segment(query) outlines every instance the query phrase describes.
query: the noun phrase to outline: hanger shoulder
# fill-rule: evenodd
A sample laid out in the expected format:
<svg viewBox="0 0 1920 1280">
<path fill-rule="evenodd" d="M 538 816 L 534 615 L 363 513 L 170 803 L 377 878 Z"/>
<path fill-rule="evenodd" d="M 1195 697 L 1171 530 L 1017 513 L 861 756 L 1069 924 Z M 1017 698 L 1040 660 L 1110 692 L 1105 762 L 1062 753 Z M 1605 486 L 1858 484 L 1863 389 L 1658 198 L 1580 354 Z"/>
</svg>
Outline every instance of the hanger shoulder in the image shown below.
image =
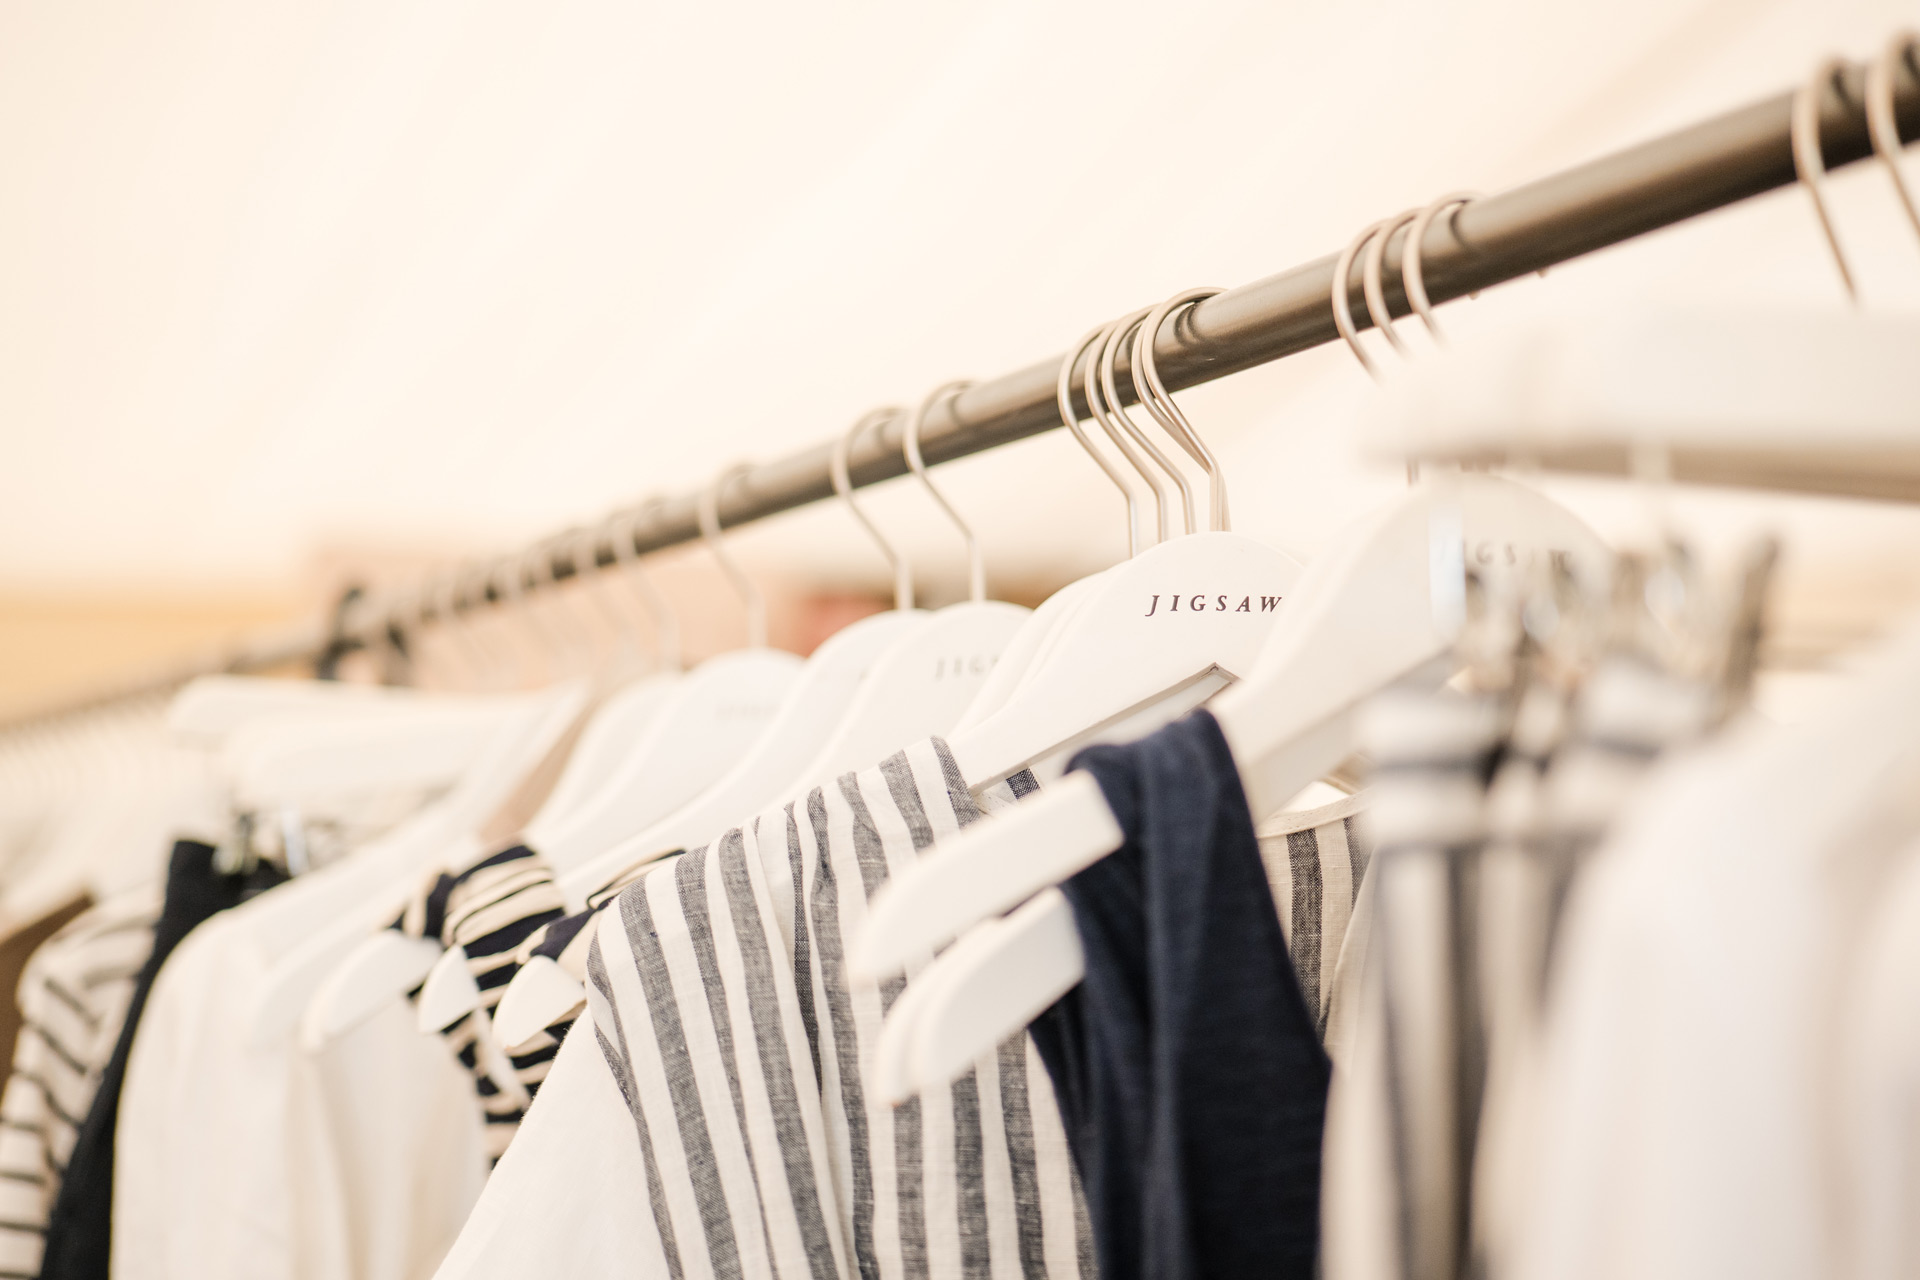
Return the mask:
<svg viewBox="0 0 1920 1280">
<path fill-rule="evenodd" d="M 736 765 L 724 776 L 672 814 L 581 867 L 568 880 L 576 901 L 652 855 L 701 844 L 749 815 L 761 812 L 796 788 L 803 773 L 855 701 L 857 689 L 884 652 L 925 623 L 930 615 L 912 610 L 883 612 L 851 623 L 824 642 L 806 662 L 774 718 Z"/>
<path fill-rule="evenodd" d="M 777 650 L 742 650 L 712 658 L 680 679 L 671 697 L 609 781 L 580 809 L 527 829 L 525 843 L 539 852 L 562 878 L 658 820 L 717 779 L 747 749 L 773 717 L 803 664 L 798 657 Z"/>
<path fill-rule="evenodd" d="M 917 956 L 957 936 L 978 921 L 1010 909 L 1041 890 L 1061 882 L 1119 846 L 1123 836 L 1095 780 L 1089 773 L 1074 773 L 1017 806 L 967 828 L 881 885 L 848 957 L 853 974 L 874 982 L 903 969 Z"/>
<path fill-rule="evenodd" d="M 930 987 L 904 1028 L 911 1037 L 910 1067 L 913 1092 L 943 1086 L 1008 1038 L 1019 1033 L 1083 979 L 1086 960 L 1070 905 L 1056 888 L 1040 894 L 1007 917 L 976 928 L 940 958 L 919 979 Z"/>
<path fill-rule="evenodd" d="M 833 735 L 804 770 L 797 790 L 803 791 L 850 770 L 867 767 L 914 741 L 946 734 L 975 697 L 1030 612 L 1021 606 L 995 601 L 969 601 L 932 612 L 923 626 L 901 636 L 873 665 Z"/>
<path fill-rule="evenodd" d="M 416 1005 L 416 1025 L 423 1034 L 436 1034 L 481 1007 L 481 993 L 468 965 L 468 957 L 463 947 L 456 945 L 445 950 L 434 963 L 423 984 Z"/>
<path fill-rule="evenodd" d="M 998 710 L 1021 684 L 1060 627 L 1076 610 L 1080 601 L 1091 591 L 1101 575 L 1095 574 L 1075 580 L 1060 588 L 1035 608 L 1003 651 L 991 674 L 952 729 L 952 735 L 960 735 Z"/>
<path fill-rule="evenodd" d="M 443 952 L 437 939 L 411 938 L 393 929 L 383 929 L 363 939 L 326 978 L 309 1003 L 300 1024 L 300 1043 L 309 1052 L 316 1051 L 374 1015 L 391 999 L 424 980 Z"/>
<path fill-rule="evenodd" d="M 1591 529 L 1565 508 L 1525 486 L 1494 476 L 1462 474 L 1441 478 L 1368 523 L 1310 570 L 1289 613 L 1248 679 L 1219 698 L 1213 710 L 1240 768 L 1249 803 L 1256 812 L 1271 811 L 1339 760 L 1351 742 L 1349 719 L 1362 700 L 1444 652 L 1465 615 L 1465 570 L 1513 571 L 1546 556 L 1563 555 L 1581 573 L 1598 573 L 1610 554 Z"/>
<path fill-rule="evenodd" d="M 558 781 L 529 825 L 540 825 L 544 813 L 564 813 L 577 807 L 608 781 L 633 743 L 661 711 L 679 678 L 677 673 L 661 673 L 641 678 L 615 691 L 592 714 L 573 749 Z"/>
<path fill-rule="evenodd" d="M 1173 539 L 1109 570 L 1087 595 L 1004 708 L 948 742 L 963 776 L 975 786 L 1000 780 L 1042 758 L 1097 737 L 1102 730 L 1216 669 L 1235 679 L 1248 673 L 1298 576 L 1299 564 L 1283 553 L 1240 535 L 1217 531 Z"/>
<path fill-rule="evenodd" d="M 577 1013 L 586 1000 L 584 987 L 557 962 L 546 956 L 533 956 L 512 978 L 495 1009 L 493 1022 L 496 1036 L 509 1053 L 515 1052 L 547 1028 Z"/>
</svg>

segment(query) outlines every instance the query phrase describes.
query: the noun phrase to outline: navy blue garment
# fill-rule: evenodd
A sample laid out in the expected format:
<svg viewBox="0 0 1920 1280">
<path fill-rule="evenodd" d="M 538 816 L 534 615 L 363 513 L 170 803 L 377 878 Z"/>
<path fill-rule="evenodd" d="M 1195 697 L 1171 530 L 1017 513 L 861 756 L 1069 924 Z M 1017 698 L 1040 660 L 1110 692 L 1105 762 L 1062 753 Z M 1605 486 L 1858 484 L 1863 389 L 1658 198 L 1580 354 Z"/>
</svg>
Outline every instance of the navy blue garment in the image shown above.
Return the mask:
<svg viewBox="0 0 1920 1280">
<path fill-rule="evenodd" d="M 218 913 L 286 880 L 286 874 L 265 861 L 246 874 L 228 875 L 215 870 L 213 845 L 182 839 L 173 846 L 161 916 L 156 923 L 153 950 L 137 976 L 126 1017 L 84 1123 L 80 1127 L 65 1177 L 50 1214 L 40 1280 L 107 1280 L 110 1251 L 111 1210 L 117 1110 L 131 1047 L 143 1009 L 161 966 L 191 930 Z"/>
<path fill-rule="evenodd" d="M 1200 710 L 1134 744 L 1088 748 L 1071 762 L 1095 777 L 1125 837 L 1124 846 L 1064 884 L 1086 955 L 1086 979 L 1036 1021 L 1032 1033 L 1054 1082 L 1089 1207 L 1102 1280 L 1195 1280 L 1202 1277 L 1312 1277 L 1316 1264 L 1322 1136 L 1330 1067 L 1292 966 L 1233 759 L 1213 717 Z"/>
</svg>

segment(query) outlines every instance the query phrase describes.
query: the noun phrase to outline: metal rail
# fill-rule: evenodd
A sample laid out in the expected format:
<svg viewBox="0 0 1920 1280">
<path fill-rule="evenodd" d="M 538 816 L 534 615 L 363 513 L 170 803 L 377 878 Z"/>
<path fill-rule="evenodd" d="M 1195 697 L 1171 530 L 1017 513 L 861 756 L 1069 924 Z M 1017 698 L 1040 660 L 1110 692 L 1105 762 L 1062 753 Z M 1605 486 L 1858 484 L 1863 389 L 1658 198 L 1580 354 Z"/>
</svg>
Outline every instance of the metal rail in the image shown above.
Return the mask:
<svg viewBox="0 0 1920 1280">
<path fill-rule="evenodd" d="M 1791 91 L 1465 206 L 1428 224 L 1421 247 L 1425 287 L 1435 304 L 1462 297 L 1796 182 L 1790 134 Z M 1157 367 L 1168 388 L 1177 391 L 1337 340 L 1330 299 L 1338 257 L 1330 255 L 1206 299 L 1177 314 L 1154 337 Z M 919 440 L 928 463 L 947 462 L 1060 427 L 1055 394 L 1059 355 L 974 386 L 929 409 Z M 360 601 L 339 628 L 318 623 L 277 634 L 258 644 L 120 689 L 122 697 L 202 672 L 270 669 L 310 658 L 333 639 L 374 644 L 384 635 L 405 592 Z M 779 460 L 744 469 L 723 486 L 717 506 L 722 528 L 745 524 L 829 498 L 832 444 L 822 444 Z M 1827 85 L 1820 103 L 1821 148 L 1829 170 L 1857 162 L 1873 154 L 1864 105 L 1865 67 L 1850 64 Z M 699 538 L 697 494 L 659 500 L 630 525 L 634 552 L 646 554 Z M 898 418 L 858 441 L 849 459 L 850 479 L 858 488 L 907 474 Z M 1894 115 L 1902 143 L 1920 138 L 1920 71 L 1909 52 L 1894 74 Z M 1410 313 L 1398 269 L 1407 227 L 1396 229 L 1386 246 L 1383 282 L 1390 312 L 1397 317 Z M 1357 257 L 1346 282 L 1356 327 L 1370 327 Z M 551 578 L 562 582 L 584 569 L 568 549 L 553 551 Z M 491 583 L 452 601 L 461 610 L 499 601 Z M 617 563 L 610 541 L 595 546 L 595 568 Z M 423 621 L 434 620 L 444 601 L 417 611 Z M 1124 400 L 1133 403 L 1131 378 L 1119 379 Z M 1079 381 L 1091 353 L 1075 368 Z M 1130 373 L 1124 351 L 1117 368 Z"/>
</svg>

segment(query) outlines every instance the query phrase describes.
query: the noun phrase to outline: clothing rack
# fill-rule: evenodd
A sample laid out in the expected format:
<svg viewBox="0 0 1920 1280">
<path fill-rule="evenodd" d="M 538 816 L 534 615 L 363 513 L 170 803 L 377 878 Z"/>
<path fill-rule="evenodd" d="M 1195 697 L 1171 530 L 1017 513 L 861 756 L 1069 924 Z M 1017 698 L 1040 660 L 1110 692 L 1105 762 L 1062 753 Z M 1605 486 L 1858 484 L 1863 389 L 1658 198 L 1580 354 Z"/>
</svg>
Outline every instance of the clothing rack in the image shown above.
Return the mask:
<svg viewBox="0 0 1920 1280">
<path fill-rule="evenodd" d="M 1795 93 L 1790 91 L 1502 193 L 1474 200 L 1427 224 L 1420 250 L 1425 289 L 1435 304 L 1465 296 L 1797 182 L 1789 122 Z M 1330 301 L 1339 255 L 1328 255 L 1287 271 L 1214 295 L 1180 311 L 1153 337 L 1157 369 L 1169 390 L 1188 388 L 1339 339 Z M 501 601 L 490 574 L 484 586 L 415 606 L 419 593 L 395 592 L 348 601 L 336 617 L 272 633 L 235 651 L 214 654 L 11 722 L 15 726 L 171 688 L 199 674 L 280 669 L 346 646 L 382 643 L 402 606 L 419 622 Z M 1055 389 L 1062 357 L 1058 356 L 977 384 L 928 408 L 920 433 L 921 452 L 929 465 L 964 457 L 1061 427 Z M 779 460 L 742 468 L 727 479 L 716 496 L 720 527 L 737 526 L 833 497 L 830 443 Z M 1866 67 L 1848 63 L 1823 85 L 1818 107 L 1821 150 L 1828 170 L 1872 156 L 1864 93 Z M 660 499 L 620 527 L 640 555 L 700 538 L 698 493 Z M 862 488 L 907 474 L 899 415 L 854 443 L 848 461 L 851 484 Z M 1895 121 L 1902 145 L 1920 138 L 1920 72 L 1910 50 L 1893 75 Z M 1385 247 L 1382 282 L 1391 316 L 1411 314 L 1398 269 L 1408 227 L 1394 229 Z M 1352 255 L 1347 287 L 1355 328 L 1370 328 L 1359 255 Z M 583 570 L 570 546 L 550 550 L 551 580 L 561 583 Z M 618 564 L 610 534 L 595 545 L 592 568 Z M 1123 403 L 1135 403 L 1130 376 L 1119 380 Z M 1090 351 L 1075 368 L 1074 386 L 1094 356 Z M 1116 359 L 1117 372 L 1131 373 L 1125 350 Z M 1087 417 L 1083 393 L 1075 391 L 1075 406 Z"/>
</svg>

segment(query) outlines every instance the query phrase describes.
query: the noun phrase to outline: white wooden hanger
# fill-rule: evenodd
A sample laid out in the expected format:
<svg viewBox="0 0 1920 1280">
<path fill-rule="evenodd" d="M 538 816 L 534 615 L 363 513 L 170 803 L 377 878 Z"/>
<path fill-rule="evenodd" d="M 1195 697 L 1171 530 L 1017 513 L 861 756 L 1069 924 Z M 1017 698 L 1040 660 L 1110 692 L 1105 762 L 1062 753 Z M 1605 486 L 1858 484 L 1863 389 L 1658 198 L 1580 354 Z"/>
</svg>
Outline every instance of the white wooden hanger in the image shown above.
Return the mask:
<svg viewBox="0 0 1920 1280">
<path fill-rule="evenodd" d="M 852 444 L 861 434 L 897 415 L 888 408 L 864 416 L 837 442 L 830 468 L 836 492 L 883 551 L 895 576 L 895 609 L 853 622 L 825 641 L 807 661 L 771 725 L 734 768 L 686 806 L 560 878 L 568 911 L 582 910 L 588 895 L 641 865 L 678 850 L 696 846 L 795 792 L 835 726 L 850 714 L 859 687 L 879 658 L 898 641 L 924 624 L 930 616 L 913 608 L 911 565 L 855 503 L 847 466 Z M 583 996 L 578 982 L 546 957 L 536 957 L 513 977 L 495 1010 L 494 1033 L 510 1051 L 571 1012 Z M 428 990 L 422 991 L 421 1020 L 445 1026 L 457 1017 L 463 1001 L 478 1003 L 478 989 L 469 991 L 450 976 L 447 1000 L 428 1011 Z"/>
<path fill-rule="evenodd" d="M 487 731 L 513 712 L 514 705 L 497 696 L 483 701 L 464 700 L 440 707 L 418 706 L 404 714 L 364 716 L 344 706 L 328 711 L 285 714 L 252 721 L 229 734 L 218 764 L 231 788 L 234 805 L 243 810 L 294 808 L 311 815 L 331 812 L 336 806 L 372 792 L 430 791 L 440 789 L 465 772 L 483 747 Z"/>
<path fill-rule="evenodd" d="M 1212 710 L 1237 760 L 1251 811 L 1268 813 L 1352 753 L 1354 713 L 1368 695 L 1445 652 L 1463 610 L 1465 557 L 1487 548 L 1504 561 L 1560 551 L 1589 566 L 1606 555 L 1594 535 L 1565 509 L 1514 483 L 1486 475 L 1440 476 L 1309 570 L 1252 674 L 1216 700 Z M 1059 883 L 1119 846 L 1121 833 L 1091 775 L 1075 774 L 989 823 L 978 824 L 895 878 L 882 890 L 851 955 L 855 972 L 868 977 L 891 973 L 977 922 Z M 966 974 L 950 969 L 911 1027 L 914 1079 L 925 1085 L 1014 1032 L 1077 982 L 1084 964 L 1071 928 L 1071 914 L 1062 897 L 1024 913 L 1006 941 L 1023 949 L 1012 974 L 993 948 L 972 948 Z M 944 955 L 920 980 L 948 965 Z"/>
<path fill-rule="evenodd" d="M 994 713 L 1011 698 L 1053 636 L 1089 594 L 1106 570 L 1102 570 L 1071 582 L 1056 591 L 1031 612 L 1003 650 L 1000 658 L 972 701 L 952 728 L 951 734 L 961 734 Z"/>
<path fill-rule="evenodd" d="M 806 770 L 857 701 L 857 691 L 881 657 L 906 636 L 923 626 L 931 615 L 914 609 L 911 564 L 886 539 L 854 501 L 847 460 L 857 437 L 895 415 L 894 409 L 864 415 L 837 443 L 829 466 L 837 494 L 882 550 L 895 576 L 895 609 L 855 621 L 825 641 L 806 662 L 772 722 L 727 774 L 673 813 L 560 877 L 570 910 L 581 910 L 589 894 L 650 859 L 697 845 L 784 799 L 801 785 Z"/>
<path fill-rule="evenodd" d="M 638 566 L 633 547 L 634 524 L 649 510 L 647 504 L 608 520 L 605 533 L 624 577 L 657 618 L 666 670 L 634 680 L 611 694 L 594 710 L 568 756 L 564 770 L 529 825 L 538 826 L 580 809 L 612 782 L 621 766 L 666 706 L 681 676 L 678 620 Z M 312 1039 L 328 1039 L 354 1027 L 417 982 L 421 985 L 414 1012 L 422 1031 L 438 1032 L 479 1006 L 480 996 L 461 946 L 432 951 L 394 930 L 381 929 L 368 936 L 345 961 L 340 977 L 323 988 L 308 1016 Z M 601 576 L 594 571 L 601 531 L 589 527 L 574 535 L 571 553 L 576 576 L 596 582 Z M 546 548 L 539 548 L 537 563 L 551 564 Z M 551 568 L 543 575 L 551 584 Z"/>
<path fill-rule="evenodd" d="M 718 494 L 725 483 L 745 467 L 724 470 L 703 495 L 699 514 L 706 543 L 747 606 L 749 647 L 713 658 L 681 678 L 656 719 L 607 783 L 584 807 L 527 827 L 523 841 L 542 855 L 561 878 L 651 825 L 716 781 L 751 746 L 769 724 L 803 666 L 799 657 L 766 647 L 765 600 L 724 547 L 717 516 Z"/>
<path fill-rule="evenodd" d="M 414 829 L 425 834 L 420 839 L 400 842 L 384 849 L 381 864 L 392 868 L 393 900 L 369 904 L 368 915 L 344 918 L 297 945 L 271 970 L 254 1013 L 254 1043 L 269 1045 L 291 1033 L 306 1014 L 316 990 L 339 970 L 340 964 L 370 928 L 377 928 L 398 911 L 408 889 L 432 866 L 446 859 L 449 850 L 475 831 L 574 724 L 587 700 L 587 684 L 577 681 L 523 696 L 526 713 L 495 732 L 471 769 L 433 809 L 434 822 Z"/>
<path fill-rule="evenodd" d="M 233 731 L 252 721 L 310 711 L 400 716 L 421 705 L 478 704 L 484 697 L 423 693 L 416 690 L 303 679 L 213 675 L 198 677 L 183 686 L 169 705 L 166 721 L 170 733 L 184 745 L 219 747 Z"/>
<path fill-rule="evenodd" d="M 1228 530 L 1223 477 L 1169 396 L 1161 404 L 1152 369 L 1151 334 L 1199 294 L 1179 295 L 1142 317 L 1133 351 L 1141 398 L 1158 420 L 1178 424 L 1173 436 L 1208 469 L 1213 495 L 1209 532 L 1170 539 L 1107 571 L 1066 622 L 1005 707 L 948 741 L 961 774 L 974 787 L 990 784 L 1029 766 L 1058 762 L 1086 743 L 1123 730 L 1143 732 L 1184 712 L 1247 673 L 1298 574 L 1298 563 L 1283 553 Z M 1100 377 L 1112 413 L 1124 419 L 1111 373 L 1114 353 L 1133 327 L 1122 321 L 1100 341 Z M 1090 403 L 1104 420 L 1089 376 Z M 1194 524 L 1190 502 L 1186 503 L 1186 523 Z"/>
<path fill-rule="evenodd" d="M 597 860 L 711 785 L 760 737 L 790 692 L 803 662 L 795 655 L 767 648 L 764 599 L 723 546 L 717 514 L 718 491 L 744 466 L 724 470 L 704 494 L 699 513 L 703 536 L 748 608 L 749 647 L 719 655 L 675 680 L 637 738 L 614 744 L 620 758 L 598 787 L 568 810 L 545 805 L 521 836 L 551 866 L 570 910 L 579 910 L 580 902 L 565 896 L 577 877 L 568 874 Z M 393 986 L 425 960 L 426 977 L 415 1016 L 423 1031 L 437 1031 L 478 1005 L 478 992 L 468 975 L 463 948 L 407 947 L 416 967 L 411 969 L 400 958 L 405 941 L 384 936 L 388 930 L 362 940 L 356 966 L 369 974 L 365 983 L 330 983 L 309 1015 L 305 1038 L 317 1044 L 355 1025 L 403 986 Z"/>
<path fill-rule="evenodd" d="M 1371 693 L 1445 652 L 1464 612 L 1465 565 L 1517 565 L 1539 555 L 1565 554 L 1589 573 L 1598 573 L 1609 555 L 1591 531 L 1568 511 L 1526 488 L 1491 477 L 1459 475 L 1426 486 L 1312 566 L 1245 683 L 1221 695 L 1213 710 L 1238 762 L 1251 811 L 1269 813 L 1352 753 L 1352 716 Z M 1065 880 L 1119 846 L 1121 831 L 1091 775 L 1072 775 L 1008 814 L 969 830 L 884 885 L 850 955 L 853 972 L 869 979 L 895 971 L 977 923 Z M 916 979 L 936 981 L 931 993 L 883 1030 L 880 1052 L 917 1087 L 943 1079 L 1029 1021 L 1078 982 L 1085 963 L 1065 898 L 1053 893 L 993 925 L 988 941 L 958 944 Z M 1383 222 L 1363 232 L 1335 269 L 1335 319 L 1342 315 L 1352 254 Z M 1340 330 L 1360 356 L 1350 321 Z"/>
<path fill-rule="evenodd" d="M 558 868 L 569 855 L 584 861 L 687 793 L 709 783 L 746 744 L 774 711 L 801 662 L 795 656 L 764 648 L 766 626 L 763 599 L 721 545 L 717 516 L 717 491 L 739 468 L 730 468 L 718 477 L 701 502 L 702 533 L 747 604 L 751 648 L 716 657 L 673 683 L 635 741 L 610 744 L 620 751 L 616 767 L 579 807 L 561 812 L 546 804 L 523 834 L 523 840 Z M 443 950 L 437 940 L 409 940 L 392 930 L 378 929 L 357 939 L 345 963 L 318 988 L 304 1017 L 302 1041 L 316 1049 L 363 1020 L 399 991 L 437 972 L 442 975 L 423 1016 L 430 1022 L 466 997 L 453 977 L 463 958 L 456 949 Z M 631 527 L 616 520 L 615 556 L 622 560 L 622 536 L 631 547 Z"/>
<path fill-rule="evenodd" d="M 962 735 L 1002 708 L 1013 696 L 1106 571 L 1102 570 L 1065 585 L 1035 609 L 1006 647 L 998 664 L 972 703 L 952 728 L 952 735 Z M 1072 401 L 1072 376 L 1083 354 L 1108 337 L 1116 322 L 1090 329 L 1063 357 L 1056 379 L 1056 401 L 1064 427 L 1121 493 L 1125 506 L 1129 559 L 1140 552 L 1137 496 L 1121 470 L 1096 447 L 1082 425 Z M 1098 415 L 1114 444 L 1146 475 L 1145 467 L 1103 415 Z M 1098 405 L 1098 387 L 1090 381 L 1086 394 L 1090 405 Z"/>
<path fill-rule="evenodd" d="M 580 984 L 551 959 L 536 956 L 516 974 L 495 1009 L 493 1030 L 510 1052 L 529 1042 L 547 1027 L 577 1011 L 584 997 Z M 1046 641 L 1100 578 L 1097 573 L 1063 587 L 1024 619 L 953 731 L 957 733 L 967 721 L 986 717 L 1007 700 Z M 1097 339 L 1105 339 L 1112 325 L 1096 327 L 1067 354 L 1060 371 L 1057 393 L 1064 424 L 1124 496 L 1130 555 L 1138 548 L 1136 495 L 1118 470 L 1092 445 L 1072 409 L 1070 376 L 1081 354 Z M 896 616 L 902 615 L 911 599 L 911 574 L 906 562 L 853 503 L 846 468 L 851 442 L 874 422 L 889 420 L 898 410 L 879 410 L 855 425 L 835 451 L 832 471 L 836 489 L 883 549 L 896 573 Z M 692 845 L 721 829 L 723 823 L 768 807 L 737 804 L 718 822 L 706 822 L 699 835 L 659 836 L 630 844 L 641 860 L 654 851 Z M 612 854 L 581 875 L 571 894 L 583 897 L 639 863 L 617 865 Z M 851 627 L 828 641 L 815 661 L 850 632 Z M 784 790 L 784 795 L 804 791 L 797 777 Z M 916 431 L 909 464 L 918 452 Z"/>
<path fill-rule="evenodd" d="M 1512 459 L 1552 471 L 1627 476 L 1640 472 L 1651 449 L 1672 481 L 1906 500 L 1920 499 L 1920 361 L 1920 321 L 1910 315 L 1862 312 L 1849 310 L 1650 309 L 1563 318 L 1480 336 L 1459 346 L 1448 360 L 1418 365 L 1374 404 L 1359 423 L 1362 442 L 1372 454 L 1488 465 Z M 1856 280 L 1823 198 L 1818 105 L 1834 70 L 1830 61 L 1795 95 L 1791 131 L 1796 168 L 1848 300 L 1857 304 Z M 1869 68 L 1865 94 L 1870 138 L 1908 219 L 1920 231 L 1920 215 L 1899 164 L 1901 151 L 1891 114 L 1892 61 L 1905 55 L 1907 39 L 1897 38 Z M 1406 277 L 1409 300 L 1425 304 L 1415 275 Z"/>
<path fill-rule="evenodd" d="M 956 381 L 937 388 L 908 415 L 903 430 L 903 448 L 911 471 L 963 536 L 969 557 L 969 600 L 938 611 L 897 641 L 875 662 L 835 732 L 804 771 L 799 791 L 823 784 L 847 771 L 867 767 L 914 741 L 948 732 L 975 698 L 1003 652 L 1031 612 L 1023 607 L 986 599 L 984 565 L 977 539 L 966 522 L 932 483 L 919 447 L 919 430 L 931 406 L 961 393 L 968 384 Z"/>
</svg>

